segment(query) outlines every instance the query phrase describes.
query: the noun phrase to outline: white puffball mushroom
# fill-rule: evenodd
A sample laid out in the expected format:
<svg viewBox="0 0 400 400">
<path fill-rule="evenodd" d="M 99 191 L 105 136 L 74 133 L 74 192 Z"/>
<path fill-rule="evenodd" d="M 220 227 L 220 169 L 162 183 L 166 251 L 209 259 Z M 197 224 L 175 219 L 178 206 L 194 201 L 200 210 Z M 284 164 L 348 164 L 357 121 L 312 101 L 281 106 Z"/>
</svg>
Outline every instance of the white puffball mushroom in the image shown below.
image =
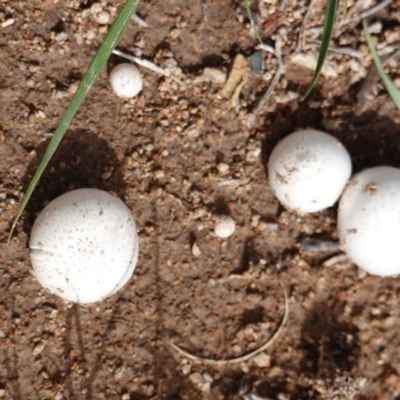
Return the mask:
<svg viewBox="0 0 400 400">
<path fill-rule="evenodd" d="M 287 208 L 301 214 L 316 212 L 331 206 L 338 200 L 351 174 L 351 159 L 345 147 L 334 137 L 326 133 L 311 129 L 297 131 L 284 138 L 273 150 L 270 156 L 268 164 L 268 172 L 270 185 L 279 201 Z"/>
<path fill-rule="evenodd" d="M 66 300 L 79 303 L 91 303 L 103 300 L 117 291 L 125 285 L 133 274 L 138 258 L 138 238 L 135 223 L 128 207 L 119 199 L 104 191 L 93 189 L 79 189 L 64 194 L 52 201 L 44 208 L 35 221 L 32 231 L 29 245 L 31 250 L 30 255 L 35 276 L 42 286 Z"/>
<path fill-rule="evenodd" d="M 228 215 L 219 215 L 216 220 L 214 231 L 216 235 L 217 236 L 221 238 L 227 238 L 231 236 L 234 232 L 236 227 L 236 224 L 234 220 Z"/>
<path fill-rule="evenodd" d="M 366 169 L 352 177 L 339 202 L 338 219 L 338 233 L 342 248 L 353 262 L 368 273 L 381 276 L 390 276 L 400 274 L 400 248 L 399 244 L 400 232 L 400 169 L 382 166 Z"/>
<path fill-rule="evenodd" d="M 143 88 L 143 81 L 139 71 L 135 66 L 129 63 L 121 63 L 114 67 L 111 71 L 109 77 L 109 81 L 111 85 L 113 92 L 119 97 L 126 98 L 126 99 L 135 97 Z"/>
</svg>

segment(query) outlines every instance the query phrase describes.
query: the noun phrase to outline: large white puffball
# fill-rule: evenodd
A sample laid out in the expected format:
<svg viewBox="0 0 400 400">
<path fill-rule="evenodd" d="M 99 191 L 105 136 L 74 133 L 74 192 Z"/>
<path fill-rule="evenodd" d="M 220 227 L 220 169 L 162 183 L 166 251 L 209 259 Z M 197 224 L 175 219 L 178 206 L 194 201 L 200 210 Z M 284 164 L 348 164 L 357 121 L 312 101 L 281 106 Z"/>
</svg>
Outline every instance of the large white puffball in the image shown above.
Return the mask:
<svg viewBox="0 0 400 400">
<path fill-rule="evenodd" d="M 388 276 L 400 274 L 400 169 L 382 166 L 367 169 L 353 176 L 340 199 L 338 215 L 338 232 L 342 248 L 353 262 L 366 271 L 371 274 L 382 276 Z"/>
<path fill-rule="evenodd" d="M 337 139 L 323 132 L 310 129 L 305 129 L 293 133 L 285 138 L 273 149 L 268 162 L 268 172 L 270 185 L 280 202 L 287 208 L 302 214 L 320 211 L 333 205 L 339 198 L 351 174 L 351 159 L 346 149 Z"/>
<path fill-rule="evenodd" d="M 114 293 L 127 283 L 134 271 L 138 257 L 138 238 L 135 223 L 128 207 L 119 199 L 104 191 L 93 189 L 79 189 L 67 193 L 57 198 L 47 205 L 39 215 L 34 223 L 29 244 L 31 251 L 30 255 L 35 275 L 42 286 L 66 300 L 81 303 L 93 303 L 104 299 Z"/>
<path fill-rule="evenodd" d="M 121 63 L 114 67 L 111 71 L 109 77 L 109 81 L 111 85 L 113 92 L 118 96 L 124 98 L 130 98 L 134 97 L 142 90 L 143 86 L 143 81 L 139 71 L 134 65 L 127 63 Z"/>
</svg>

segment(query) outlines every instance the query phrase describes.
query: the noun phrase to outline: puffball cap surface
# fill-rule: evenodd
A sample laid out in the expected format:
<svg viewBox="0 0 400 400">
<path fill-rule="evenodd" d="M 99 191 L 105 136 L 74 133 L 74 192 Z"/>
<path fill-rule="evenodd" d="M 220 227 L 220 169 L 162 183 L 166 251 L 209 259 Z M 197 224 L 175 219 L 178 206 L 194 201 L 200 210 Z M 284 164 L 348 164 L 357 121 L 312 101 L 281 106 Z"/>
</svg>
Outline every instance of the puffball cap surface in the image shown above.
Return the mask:
<svg viewBox="0 0 400 400">
<path fill-rule="evenodd" d="M 342 248 L 353 262 L 366 271 L 371 274 L 382 276 L 390 276 L 400 274 L 400 169 L 384 166 L 362 170 L 351 179 L 340 200 L 338 214 L 338 232 Z"/>
<path fill-rule="evenodd" d="M 143 81 L 139 71 L 135 66 L 129 63 L 121 63 L 114 67 L 111 71 L 109 77 L 109 81 L 111 85 L 113 91 L 118 97 L 127 98 L 133 98 L 142 90 L 143 86 Z"/>
<path fill-rule="evenodd" d="M 236 224 L 232 217 L 228 215 L 220 215 L 216 220 L 214 231 L 216 235 L 217 236 L 221 238 L 227 238 L 231 236 L 234 232 L 236 228 Z"/>
<path fill-rule="evenodd" d="M 340 141 L 328 134 L 317 130 L 307 129 L 294 132 L 280 141 L 271 153 L 268 164 L 268 172 L 270 185 L 279 201 L 287 208 L 302 214 L 320 211 L 333 205 L 339 198 L 351 174 L 351 160 L 347 151 Z"/>
<path fill-rule="evenodd" d="M 42 286 L 66 300 L 81 303 L 93 303 L 104 299 L 114 293 L 125 285 L 132 275 L 138 259 L 138 238 L 135 223 L 128 207 L 119 199 L 104 191 L 93 189 L 79 189 L 64 194 L 52 201 L 44 208 L 35 221 L 32 231 L 29 244 L 31 251 L 30 256 L 35 275 Z"/>
</svg>

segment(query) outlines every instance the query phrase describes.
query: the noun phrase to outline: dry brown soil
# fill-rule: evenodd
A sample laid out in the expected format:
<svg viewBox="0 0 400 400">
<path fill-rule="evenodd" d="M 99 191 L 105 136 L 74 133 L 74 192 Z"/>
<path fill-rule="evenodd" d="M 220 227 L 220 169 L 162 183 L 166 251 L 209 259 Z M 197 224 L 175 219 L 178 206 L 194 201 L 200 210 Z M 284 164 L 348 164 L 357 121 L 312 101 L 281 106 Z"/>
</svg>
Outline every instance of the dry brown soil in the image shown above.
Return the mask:
<svg viewBox="0 0 400 400">
<path fill-rule="evenodd" d="M 105 69 L 83 103 L 7 246 L 7 236 L 17 208 L 50 138 L 107 29 L 91 11 L 92 0 L 1 0 L 0 13 L 0 399 L 87 399 L 123 400 L 166 399 L 242 399 L 249 400 L 352 399 L 400 399 L 400 279 L 368 276 L 348 261 L 324 262 L 341 253 L 337 248 L 336 207 L 303 218 L 281 208 L 269 187 L 265 165 L 272 148 L 280 139 L 298 128 L 310 127 L 327 131 L 344 142 L 352 156 L 354 171 L 380 164 L 400 166 L 400 117 L 375 73 L 365 44 L 360 19 L 338 28 L 331 47 L 347 52 L 329 52 L 329 72 L 324 73 L 309 99 L 301 100 L 313 70 L 292 60 L 293 54 L 302 53 L 316 57 L 325 2 L 315 2 L 307 20 L 308 1 L 250 1 L 263 41 L 273 47 L 281 40 L 284 72 L 267 104 L 256 116 L 253 112 L 276 72 L 276 56 L 261 50 L 263 78 L 247 69 L 239 98 L 233 104 L 219 95 L 222 85 L 209 80 L 202 72 L 208 66 L 229 74 L 235 55 L 252 56 L 257 46 L 240 0 L 140 0 L 138 15 L 149 24 L 145 28 L 132 21 L 118 47 L 169 69 L 178 82 L 140 67 L 146 83 L 139 97 L 125 102 L 111 93 Z M 31 273 L 28 248 L 29 234 L 35 217 L 45 204 L 65 191 L 84 186 L 109 190 L 122 198 L 131 208 L 139 229 L 140 258 L 132 280 L 118 293 L 101 303 L 88 306 L 70 305 L 42 289 Z M 370 22 L 382 56 L 393 54 L 400 44 L 400 2 L 396 0 L 372 16 Z M 208 365 L 181 355 L 171 346 L 171 342 L 199 357 L 223 360 L 241 356 L 263 344 L 278 328 L 285 309 L 280 279 L 289 294 L 290 316 L 283 332 L 262 356 L 234 365 Z M 214 235 L 215 216 L 228 211 L 237 223 L 235 234 L 225 241 Z M 356 17 L 376 2 L 349 2 L 349 17 Z M 113 19 L 123 0 L 108 1 L 99 4 Z M 395 58 L 386 67 L 399 84 L 399 67 Z M 123 60 L 113 55 L 106 69 Z M 298 34 L 304 20 L 304 47 Z"/>
</svg>

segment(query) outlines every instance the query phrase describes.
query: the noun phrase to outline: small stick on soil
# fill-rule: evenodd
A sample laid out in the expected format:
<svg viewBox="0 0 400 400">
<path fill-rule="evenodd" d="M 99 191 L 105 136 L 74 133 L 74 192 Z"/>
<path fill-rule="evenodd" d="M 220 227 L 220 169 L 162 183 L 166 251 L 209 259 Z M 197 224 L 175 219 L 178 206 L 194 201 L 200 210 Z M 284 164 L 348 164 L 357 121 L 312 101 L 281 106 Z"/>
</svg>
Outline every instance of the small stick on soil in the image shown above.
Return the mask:
<svg viewBox="0 0 400 400">
<path fill-rule="evenodd" d="M 298 44 L 297 42 L 296 52 L 299 52 L 304 50 L 305 46 L 305 33 L 306 25 L 307 25 L 313 8 L 316 0 L 311 0 L 301 26 L 298 38 Z"/>
<path fill-rule="evenodd" d="M 161 75 L 163 75 L 168 77 L 171 75 L 166 71 L 162 69 L 162 68 L 151 62 L 147 60 L 143 60 L 137 57 L 130 55 L 119 50 L 115 49 L 114 51 L 113 49 L 113 54 L 120 56 L 138 64 L 155 72 Z"/>
<path fill-rule="evenodd" d="M 378 72 L 376 68 L 375 64 L 372 63 L 365 79 L 357 95 L 357 104 L 355 110 L 355 115 L 360 116 L 363 112 L 368 100 L 368 98 L 375 83 L 379 76 Z M 384 56 L 381 61 L 383 66 L 387 65 L 391 61 L 396 58 L 400 55 L 400 49 L 388 56 Z"/>
<path fill-rule="evenodd" d="M 224 360 L 217 360 L 200 357 L 192 354 L 184 350 L 175 344 L 170 340 L 169 344 L 172 348 L 182 355 L 192 360 L 201 362 L 205 364 L 211 365 L 224 366 L 244 362 L 254 357 L 258 354 L 264 351 L 272 345 L 281 334 L 287 322 L 289 314 L 289 300 L 287 292 L 285 287 L 283 283 L 279 280 L 279 282 L 283 290 L 285 307 L 284 314 L 280 326 L 269 340 L 258 348 L 251 352 L 243 356 L 235 358 Z"/>
<path fill-rule="evenodd" d="M 335 265 L 336 264 L 343 262 L 350 260 L 349 259 L 346 254 L 343 253 L 332 257 L 322 263 L 322 267 L 327 268 L 329 268 Z"/>
<path fill-rule="evenodd" d="M 364 19 L 369 17 L 375 14 L 390 4 L 393 0 L 384 0 L 380 3 L 379 3 L 373 7 L 363 12 L 362 12 L 357 16 L 352 18 L 348 18 L 341 23 L 342 26 L 353 22 L 359 21 L 360 19 Z"/>
<path fill-rule="evenodd" d="M 136 14 L 133 14 L 131 18 L 134 22 L 135 22 L 140 26 L 146 28 L 149 26 L 146 22 L 147 21 L 145 21 Z"/>
<path fill-rule="evenodd" d="M 172 76 L 171 75 L 169 71 L 166 71 L 160 67 L 153 63 L 147 60 L 141 59 L 137 57 L 127 54 L 119 50 L 115 49 L 114 51 L 113 49 L 113 54 L 115 54 L 119 56 L 127 59 L 153 71 L 159 74 L 164 76 L 169 77 L 174 81 L 180 85 L 182 85 L 182 81 Z"/>
<path fill-rule="evenodd" d="M 389 5 L 394 0 L 383 0 L 382 2 L 369 9 L 362 12 L 358 15 L 354 17 L 348 18 L 340 23 L 340 27 L 351 23 L 360 21 L 362 19 L 370 17 Z M 310 28 L 310 32 L 314 33 L 320 33 L 324 30 L 322 26 L 318 26 L 311 29 Z"/>
<path fill-rule="evenodd" d="M 283 71 L 283 61 L 281 52 L 282 40 L 279 34 L 276 39 L 275 48 L 276 56 L 278 60 L 278 64 L 276 72 L 266 92 L 263 97 L 253 111 L 254 114 L 258 114 L 267 102 L 276 86 L 279 81 Z"/>
<path fill-rule="evenodd" d="M 364 56 L 361 51 L 358 50 L 350 47 L 331 47 L 330 45 L 329 50 L 331 52 L 346 55 L 351 56 L 349 57 L 357 58 L 361 60 L 364 60 Z M 311 44 L 320 47 L 321 45 L 321 41 L 319 40 L 315 40 L 311 42 Z"/>
</svg>

